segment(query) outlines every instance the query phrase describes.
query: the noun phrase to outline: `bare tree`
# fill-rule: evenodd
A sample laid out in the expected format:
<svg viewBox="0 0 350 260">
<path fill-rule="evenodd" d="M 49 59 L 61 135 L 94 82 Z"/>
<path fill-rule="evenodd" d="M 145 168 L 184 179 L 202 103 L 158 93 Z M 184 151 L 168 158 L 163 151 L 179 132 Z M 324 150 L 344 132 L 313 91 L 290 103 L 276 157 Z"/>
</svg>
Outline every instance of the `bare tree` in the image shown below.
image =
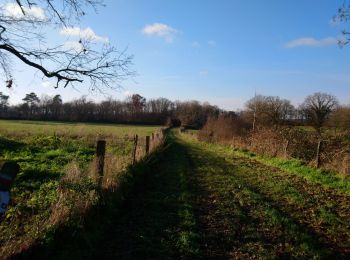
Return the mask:
<svg viewBox="0 0 350 260">
<path fill-rule="evenodd" d="M 339 128 L 344 128 L 344 129 L 348 128 L 349 130 L 350 126 L 350 106 L 340 106 L 333 112 L 329 119 L 328 125 Z"/>
<path fill-rule="evenodd" d="M 342 22 L 346 22 L 350 21 L 350 2 L 348 1 L 344 1 L 342 6 L 338 9 L 338 13 L 334 18 L 335 21 Z M 339 42 L 340 46 L 342 46 L 347 45 L 350 41 L 350 31 L 345 29 L 345 30 L 342 31 L 343 37 L 344 35 L 343 39 L 340 39 Z"/>
<path fill-rule="evenodd" d="M 14 58 L 42 73 L 43 77 L 53 79 L 55 88 L 64 87 L 70 84 L 88 82 L 91 89 L 103 90 L 103 87 L 115 88 L 119 86 L 120 81 L 131 76 L 134 72 L 129 68 L 133 57 L 126 55 L 125 51 L 119 51 L 109 43 L 108 39 L 96 36 L 91 29 L 82 32 L 77 25 L 81 16 L 85 15 L 85 9 L 95 9 L 103 4 L 102 0 L 14 0 L 0 6 L 0 67 L 6 79 L 7 87 L 13 87 L 13 77 L 11 71 L 11 62 Z M 53 29 L 73 32 L 80 38 L 75 41 L 54 46 L 51 46 L 48 42 L 47 32 Z"/>
<path fill-rule="evenodd" d="M 1 113 L 6 112 L 9 104 L 8 99 L 9 101 L 9 96 L 4 94 L 1 91 L 0 93 L 0 111 Z"/>
<path fill-rule="evenodd" d="M 307 96 L 302 104 L 301 103 L 300 109 L 306 118 L 317 131 L 320 135 L 321 126 L 322 127 L 328 118 L 331 113 L 336 109 L 339 103 L 336 97 L 330 94 L 322 93 L 318 92 L 311 95 Z"/>
<path fill-rule="evenodd" d="M 197 129 L 203 127 L 209 117 L 217 117 L 220 111 L 217 106 L 211 106 L 207 103 L 202 104 L 197 101 L 187 101 L 183 102 L 177 101 L 175 103 L 175 113 L 176 117 L 180 120 L 182 126 L 190 128 L 194 128 Z"/>
<path fill-rule="evenodd" d="M 277 125 L 281 124 L 292 117 L 295 109 L 289 100 L 278 98 L 280 97 L 258 95 L 247 101 L 246 106 L 247 111 L 246 112 L 251 122 L 255 119 L 258 124 L 267 125 Z"/>
<path fill-rule="evenodd" d="M 134 111 L 138 113 L 142 111 L 146 104 L 146 98 L 138 94 L 133 94 L 131 97 L 131 99 Z"/>
</svg>

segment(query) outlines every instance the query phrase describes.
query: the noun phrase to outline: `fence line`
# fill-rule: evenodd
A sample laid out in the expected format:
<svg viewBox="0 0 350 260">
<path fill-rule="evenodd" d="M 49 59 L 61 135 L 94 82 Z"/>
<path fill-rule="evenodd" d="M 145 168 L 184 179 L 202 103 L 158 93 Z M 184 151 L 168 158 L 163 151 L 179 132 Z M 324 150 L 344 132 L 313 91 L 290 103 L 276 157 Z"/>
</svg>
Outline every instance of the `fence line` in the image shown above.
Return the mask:
<svg viewBox="0 0 350 260">
<path fill-rule="evenodd" d="M 164 140 L 166 128 L 161 128 L 163 129 L 158 130 L 150 136 L 144 136 L 145 143 L 139 141 L 143 139 L 140 139 L 136 133 L 133 139 L 133 147 L 131 157 L 132 155 L 132 164 L 135 164 L 139 160 L 150 154 L 162 144 Z M 95 151 L 96 163 L 95 169 L 98 180 L 98 185 L 101 187 L 104 174 L 105 157 L 107 141 L 103 140 L 98 140 L 96 146 L 96 153 Z M 145 152 L 138 156 L 138 150 L 142 150 Z M 130 139 L 125 137 L 124 139 Z"/>
</svg>

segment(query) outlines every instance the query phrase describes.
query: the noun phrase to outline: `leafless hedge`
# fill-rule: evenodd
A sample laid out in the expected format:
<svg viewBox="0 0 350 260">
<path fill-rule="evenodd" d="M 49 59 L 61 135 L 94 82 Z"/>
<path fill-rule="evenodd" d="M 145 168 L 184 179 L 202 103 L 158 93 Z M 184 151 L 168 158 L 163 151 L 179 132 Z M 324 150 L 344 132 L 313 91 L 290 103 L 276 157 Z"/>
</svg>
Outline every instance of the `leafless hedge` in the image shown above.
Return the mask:
<svg viewBox="0 0 350 260">
<path fill-rule="evenodd" d="M 229 144 L 233 146 L 252 151 L 258 154 L 286 158 L 294 158 L 300 160 L 306 164 L 313 166 L 317 166 L 317 157 L 319 162 L 318 166 L 328 170 L 332 170 L 349 175 L 350 173 L 350 131 L 330 132 L 323 133 L 321 137 L 315 131 L 311 131 L 303 128 L 282 126 L 278 127 L 264 127 L 258 128 L 253 131 L 242 121 L 238 118 L 234 119 L 225 117 L 210 118 L 203 129 L 199 131 L 198 136 L 199 140 L 210 142 L 217 142 Z M 319 155 L 317 153 L 317 149 L 321 140 Z"/>
</svg>

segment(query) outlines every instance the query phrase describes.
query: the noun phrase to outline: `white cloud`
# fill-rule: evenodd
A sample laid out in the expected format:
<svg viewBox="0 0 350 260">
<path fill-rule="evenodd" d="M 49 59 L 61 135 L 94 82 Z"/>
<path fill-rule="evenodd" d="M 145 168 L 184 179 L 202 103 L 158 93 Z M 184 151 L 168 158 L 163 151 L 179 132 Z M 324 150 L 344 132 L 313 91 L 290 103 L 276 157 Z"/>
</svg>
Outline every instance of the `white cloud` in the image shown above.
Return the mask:
<svg viewBox="0 0 350 260">
<path fill-rule="evenodd" d="M 191 46 L 195 48 L 196 48 L 201 46 L 199 42 L 197 41 L 193 41 L 195 42 L 192 42 Z"/>
<path fill-rule="evenodd" d="M 96 33 L 89 27 L 82 29 L 78 27 L 64 27 L 60 32 L 60 34 L 67 36 L 74 36 L 84 39 L 97 42 L 101 42 L 108 43 L 109 41 L 108 37 L 104 37 L 96 35 Z"/>
<path fill-rule="evenodd" d="M 338 43 L 338 41 L 336 38 L 332 37 L 326 37 L 328 38 L 319 39 L 319 40 L 312 38 L 302 38 L 296 39 L 287 43 L 285 46 L 287 48 L 294 48 L 304 46 L 316 47 L 320 47 L 334 45 Z"/>
<path fill-rule="evenodd" d="M 64 43 L 64 48 L 69 51 L 73 50 L 77 52 L 81 52 L 83 49 L 83 45 L 81 43 L 74 41 L 68 41 Z"/>
<path fill-rule="evenodd" d="M 214 40 L 210 40 L 209 39 L 208 44 L 210 47 L 215 47 L 216 46 L 216 42 Z"/>
<path fill-rule="evenodd" d="M 143 28 L 142 33 L 149 36 L 155 36 L 163 38 L 166 42 L 171 43 L 175 39 L 176 35 L 178 32 L 177 30 L 173 28 L 168 25 L 160 23 L 154 23 L 150 25 L 147 25 Z"/>
<path fill-rule="evenodd" d="M 21 8 L 18 4 L 12 3 L 8 3 L 2 6 L 1 5 L 1 10 L 5 16 L 11 17 L 14 19 L 22 19 L 24 18 L 34 20 L 38 20 L 42 21 L 46 20 L 46 16 L 44 11 L 42 8 L 35 6 L 30 7 L 22 6 L 22 10 Z M 24 15 L 23 13 L 24 10 Z"/>
</svg>

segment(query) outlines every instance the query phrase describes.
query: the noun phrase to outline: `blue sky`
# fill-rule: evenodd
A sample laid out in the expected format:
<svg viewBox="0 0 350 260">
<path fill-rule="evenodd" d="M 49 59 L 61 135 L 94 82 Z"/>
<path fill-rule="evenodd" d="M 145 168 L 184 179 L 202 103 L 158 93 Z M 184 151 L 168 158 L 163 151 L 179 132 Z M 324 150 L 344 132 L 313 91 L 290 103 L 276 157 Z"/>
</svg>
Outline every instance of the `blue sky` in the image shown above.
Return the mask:
<svg viewBox="0 0 350 260">
<path fill-rule="evenodd" d="M 120 49 L 128 48 L 128 53 L 134 55 L 134 69 L 137 73 L 136 77 L 122 83 L 123 89 L 116 91 L 108 91 L 108 95 L 122 99 L 129 93 L 139 93 L 147 98 L 164 97 L 174 100 L 194 100 L 207 101 L 226 109 L 234 110 L 243 108 L 246 101 L 253 96 L 255 91 L 260 94 L 278 96 L 289 99 L 296 105 L 302 102 L 305 96 L 318 91 L 331 93 L 337 96 L 343 104 L 350 104 L 350 47 L 339 48 L 336 41 L 344 28 L 350 29 L 350 24 L 333 24 L 332 19 L 343 0 L 268 0 L 264 1 L 252 0 L 199 0 L 195 1 L 171 0 L 110 0 L 96 14 L 90 11 L 79 26 L 83 29 L 89 27 L 100 37 L 108 37 L 109 41 Z M 107 96 L 97 93 L 89 93 L 86 86 L 55 90 L 43 81 L 41 76 L 19 65 L 16 69 L 16 87 L 5 93 L 10 93 L 12 102 L 18 102 L 27 93 L 34 91 L 40 95 L 44 93 L 51 95 L 61 94 L 66 101 L 88 93 L 90 99 L 101 100 Z M 65 36 L 53 31 L 49 33 L 53 42 L 66 40 Z"/>
</svg>

